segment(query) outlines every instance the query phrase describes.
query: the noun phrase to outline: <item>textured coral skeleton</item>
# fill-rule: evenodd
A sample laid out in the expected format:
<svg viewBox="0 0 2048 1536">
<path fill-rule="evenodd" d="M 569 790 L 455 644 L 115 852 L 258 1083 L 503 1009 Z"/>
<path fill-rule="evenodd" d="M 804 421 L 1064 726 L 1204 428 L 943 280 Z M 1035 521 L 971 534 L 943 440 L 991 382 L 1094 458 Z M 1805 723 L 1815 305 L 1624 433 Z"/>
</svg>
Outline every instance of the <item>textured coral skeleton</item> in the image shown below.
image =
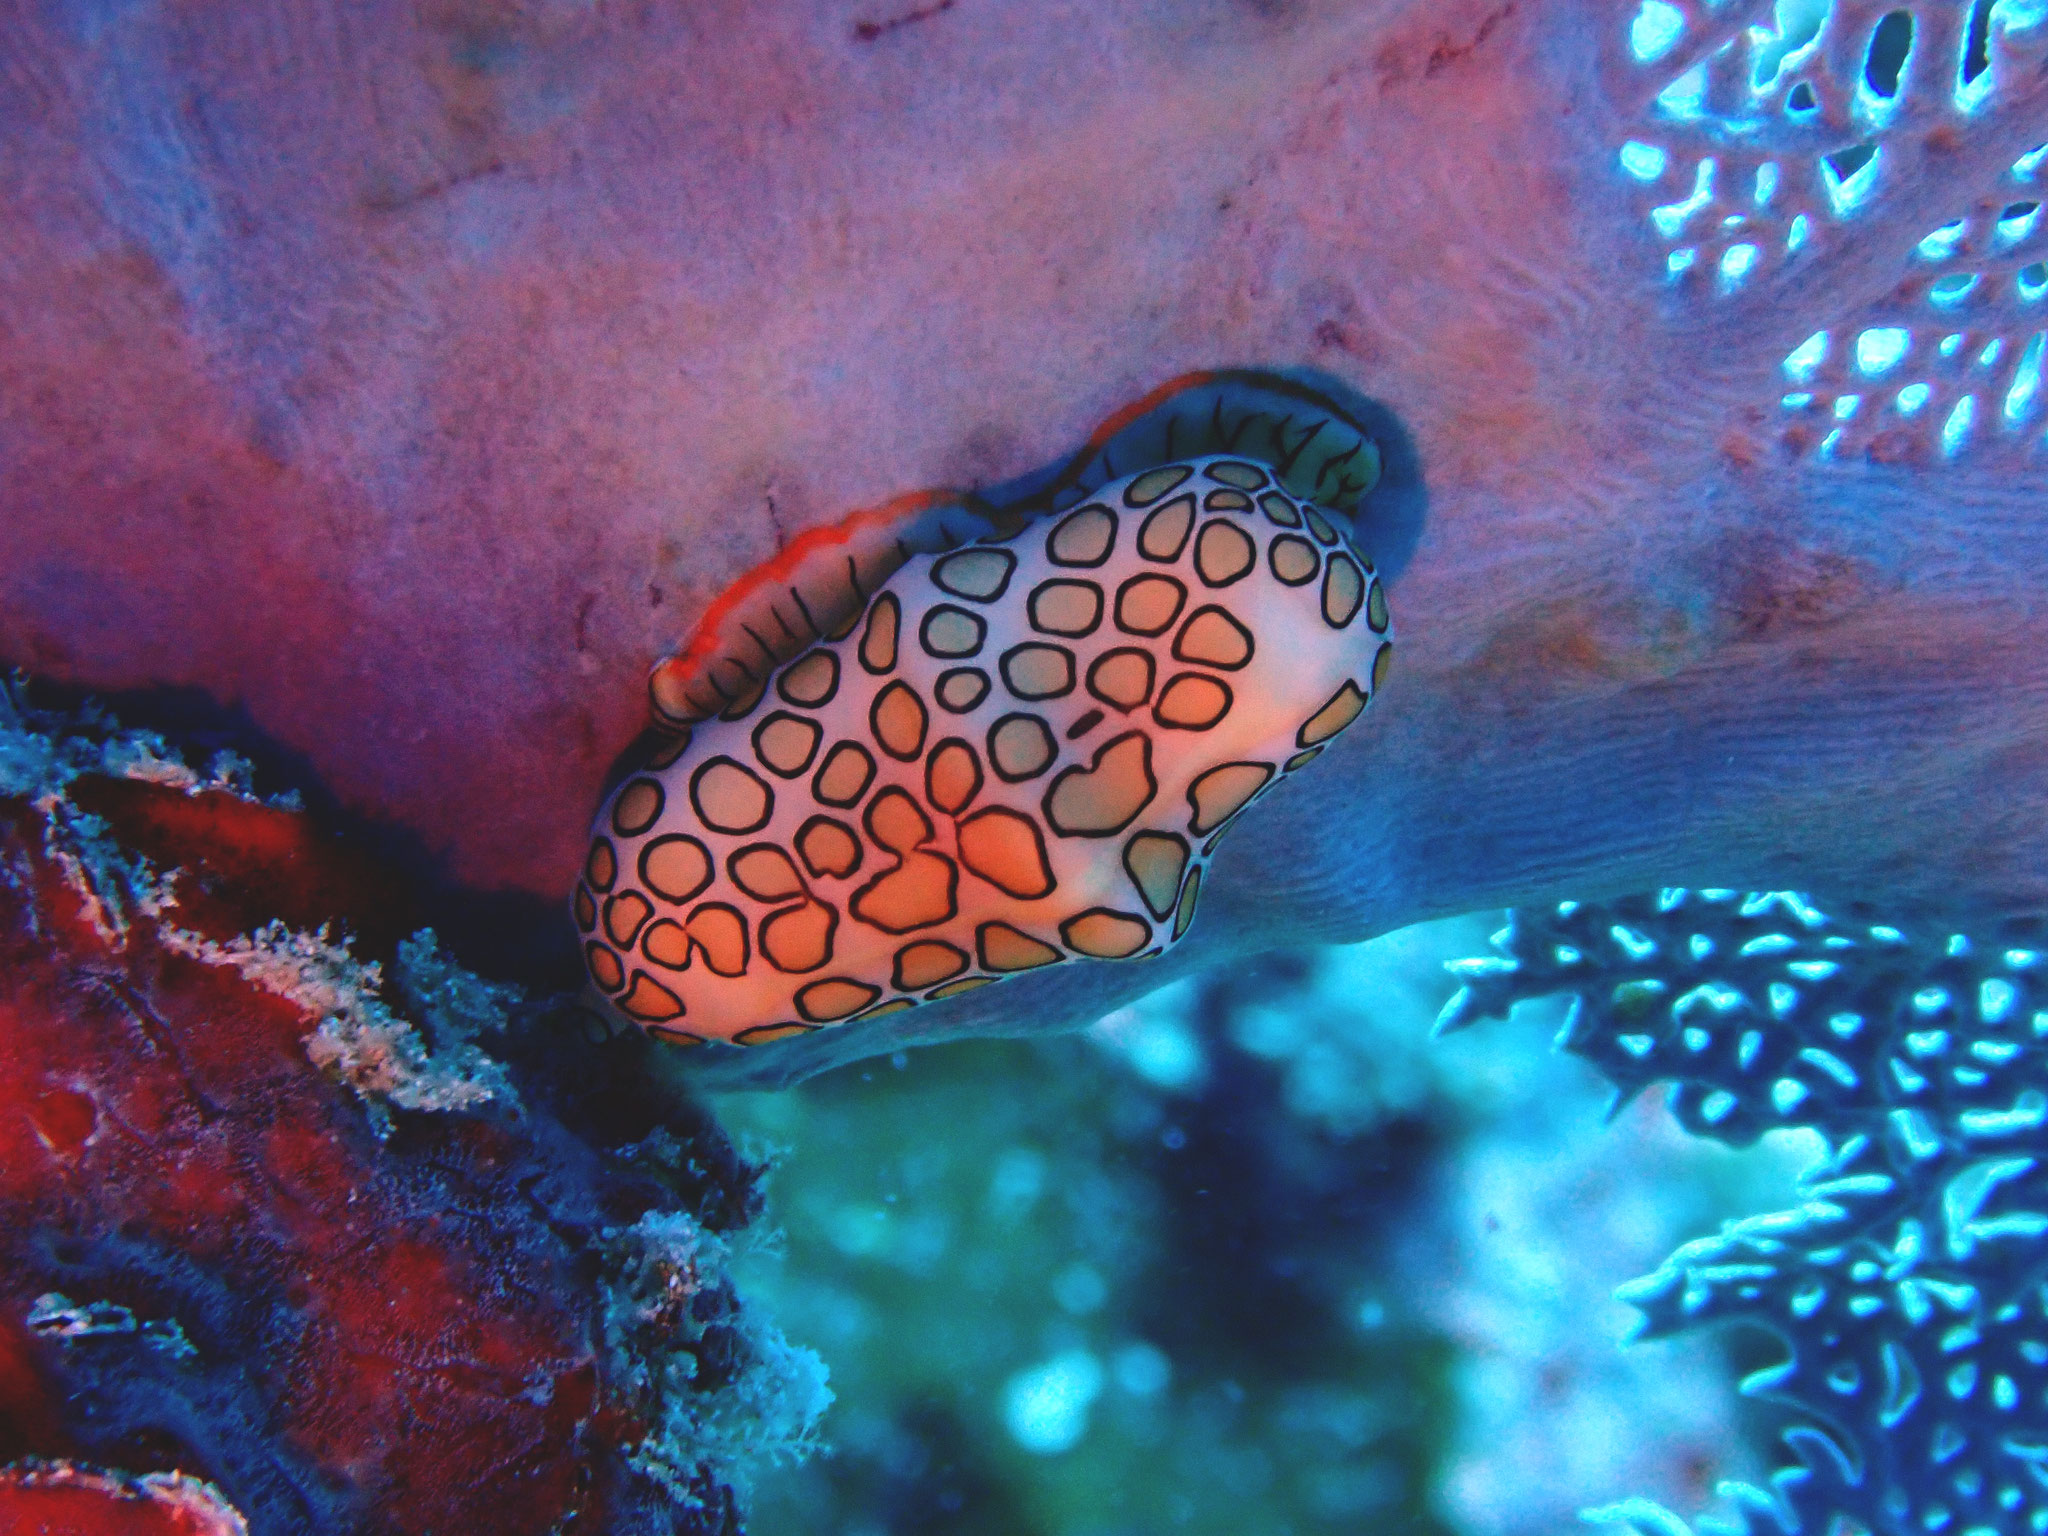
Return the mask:
<svg viewBox="0 0 2048 1536">
<path fill-rule="evenodd" d="M 1735 1530 L 2034 1533 L 2048 1528 L 2048 1183 L 2039 1152 L 2048 1112 L 2048 929 L 1976 936 L 1829 916 L 1801 894 L 1671 890 L 1650 897 L 1517 911 L 1495 940 L 1499 955 L 1455 964 L 1466 985 L 1446 1007 L 1439 1027 L 1454 1030 L 1509 1011 L 1518 1000 L 1566 993 L 1574 1000 L 1559 1042 L 1614 1081 L 1618 1104 L 1658 1082 L 1671 1083 L 1671 1108 L 1688 1129 L 1741 1147 L 1770 1129 L 1809 1129 L 1826 1139 L 1826 1160 L 1807 1175 L 1797 1207 L 1737 1221 L 1680 1249 L 1656 1272 L 1623 1288 L 1651 1337 L 1720 1320 L 1761 1325 L 1786 1345 L 1785 1360 L 1748 1378 L 1743 1389 L 1791 1406 L 1790 1459 L 1764 1489 L 1731 1484 Z M 1651 1536 L 1684 1529 L 1674 1515 L 1628 1500 L 1593 1513 Z"/>
</svg>

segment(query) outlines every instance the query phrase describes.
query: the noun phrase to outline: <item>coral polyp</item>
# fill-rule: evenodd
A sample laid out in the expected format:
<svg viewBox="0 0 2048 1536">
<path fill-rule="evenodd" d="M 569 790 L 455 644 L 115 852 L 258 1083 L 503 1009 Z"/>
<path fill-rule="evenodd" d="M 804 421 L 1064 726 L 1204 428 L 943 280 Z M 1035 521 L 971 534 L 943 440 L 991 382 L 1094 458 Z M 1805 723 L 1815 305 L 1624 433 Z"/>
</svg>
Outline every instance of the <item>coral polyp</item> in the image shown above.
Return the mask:
<svg viewBox="0 0 2048 1536">
<path fill-rule="evenodd" d="M 623 1013 L 668 1039 L 755 1044 L 952 995 L 1064 960 L 1156 957 L 1188 931 L 1211 852 L 1245 807 L 1312 762 L 1362 711 L 1388 671 L 1392 637 L 1384 587 L 1332 518 L 1249 457 L 1207 454 L 1111 480 L 1079 506 L 1032 521 L 1012 536 L 909 558 L 845 623 L 774 673 L 751 699 L 702 724 L 616 788 L 600 814 L 574 906 L 592 979 Z"/>
</svg>

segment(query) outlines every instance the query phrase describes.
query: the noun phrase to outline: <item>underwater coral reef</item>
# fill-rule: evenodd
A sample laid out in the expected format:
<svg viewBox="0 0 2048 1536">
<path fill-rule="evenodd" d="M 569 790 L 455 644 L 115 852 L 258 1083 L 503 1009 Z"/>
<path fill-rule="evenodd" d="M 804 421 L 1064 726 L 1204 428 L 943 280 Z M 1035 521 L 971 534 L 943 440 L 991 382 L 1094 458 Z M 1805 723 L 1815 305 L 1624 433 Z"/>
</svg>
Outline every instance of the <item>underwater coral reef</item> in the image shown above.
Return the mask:
<svg viewBox="0 0 2048 1536">
<path fill-rule="evenodd" d="M 827 1075 L 783 1093 L 720 1095 L 719 1118 L 743 1140 L 777 1148 L 766 1193 L 787 1249 L 746 1263 L 747 1291 L 827 1359 L 838 1398 L 826 1424 L 835 1453 L 760 1479 L 755 1528 L 773 1534 L 829 1529 L 949 1532 L 1413 1532 L 1540 1536 L 1573 1527 L 1585 1505 L 1646 1493 L 1683 1508 L 1709 1497 L 1713 1475 L 1761 1477 L 1768 1464 L 1719 1340 L 1697 1337 L 1620 1349 L 1633 1312 L 1607 1293 L 1702 1227 L 1782 1194 L 1793 1164 L 1777 1150 L 1745 1155 L 1690 1137 L 1652 1104 L 1600 1131 L 1603 1084 L 1584 1063 L 1554 1054 L 1541 1027 L 1429 1040 L 1429 1022 L 1456 987 L 1442 963 L 1482 943 L 1485 923 L 1461 918 L 1354 947 L 1282 953 L 1156 992 L 1077 1038 L 942 1046 Z"/>
<path fill-rule="evenodd" d="M 827 1394 L 816 1361 L 746 1310 L 727 1275 L 731 1243 L 758 1211 L 755 1176 L 709 1120 L 647 1083 L 637 1034 L 604 1044 L 450 961 L 428 930 L 404 936 L 378 917 L 388 873 L 331 844 L 295 806 L 258 798 L 235 759 L 191 770 L 159 738 L 95 717 L 40 712 L 11 684 L 0 689 L 0 1214 L 0 1467 L 0 1520 L 10 1530 L 241 1532 L 502 1531 L 737 1532 L 732 1479 L 754 1459 L 806 1452 Z M 361 950 L 335 933 L 361 923 Z"/>
<path fill-rule="evenodd" d="M 2040 1130 L 2048 1110 L 2039 1040 L 2048 1028 L 2039 923 L 1974 936 L 1926 926 L 1832 917 L 1798 893 L 1670 890 L 1630 900 L 1518 911 L 1496 940 L 1500 955 L 1458 965 L 1467 985 L 1444 1008 L 1443 1027 L 1457 1030 L 1530 997 L 1567 993 L 1574 1001 L 1559 1044 L 1597 1065 L 1623 1103 L 1655 1082 L 1669 1082 L 1671 1110 L 1694 1133 L 1742 1146 L 1772 1128 L 1805 1128 L 1825 1139 L 1826 1159 L 1805 1177 L 1797 1206 L 1741 1218 L 1680 1248 L 1655 1272 L 1625 1289 L 1651 1337 L 1722 1320 L 1755 1324 L 1779 1338 L 1786 1355 L 1746 1379 L 1743 1387 L 1798 1410 L 1784 1440 L 1792 1455 L 1763 1485 L 1730 1483 L 1738 1530 L 2039 1532 L 2048 1519 L 2048 1197 L 2040 1188 Z M 1647 1503 L 1622 1503 L 1595 1514 L 1648 1533 L 1682 1529 L 1676 1519 Z"/>
<path fill-rule="evenodd" d="M 1685 882 L 1858 891 L 1992 912 L 2043 901 L 2042 682 L 2034 339 L 2044 24 L 2014 0 L 1727 0 L 1727 4 L 1520 0 L 905 7 L 771 0 L 734 12 L 280 0 L 223 8 L 152 2 L 108 9 L 51 5 L 10 17 L 0 160 L 8 219 L 0 302 L 0 659 L 96 691 L 189 687 L 238 710 L 355 812 L 417 830 L 465 885 L 560 899 L 587 852 L 585 818 L 645 717 L 643 679 L 735 585 L 815 529 L 930 487 L 982 490 L 1066 460 L 1098 424 L 1168 380 L 1219 367 L 1313 368 L 1379 403 L 1410 441 L 1422 538 L 1386 574 L 1407 642 L 1371 747 L 1345 743 L 1260 812 L 1264 858 L 1220 850 L 1186 967 L 1308 939 L 1356 939 L 1438 914 Z M 926 1009 L 978 1030 L 1081 1026 L 1152 982 L 1112 968 L 1068 966 Z"/>
<path fill-rule="evenodd" d="M 784 0 L 697 8 L 430 0 L 61 0 L 0 10 L 0 659 L 39 680 L 0 688 L 0 1527 L 235 1532 L 741 1532 L 753 1483 L 761 1526 L 1042 1536 L 1375 1529 L 1537 1536 L 1584 1512 L 1623 1530 L 1853 1536 L 2048 1531 L 2048 1196 L 2038 1189 L 2047 863 L 2048 5 L 2034 0 L 1195 0 L 1175 5 Z M 1510 907 L 1499 955 L 1462 966 L 1445 1028 L 1569 996 L 1563 1060 L 1500 1028 L 1425 1047 L 1422 921 Z M 1609 1266 L 1628 1262 L 1644 1343 L 1616 1352 Z M 1606 1141 L 1578 1128 L 1594 1071 L 1619 1095 Z"/>
<path fill-rule="evenodd" d="M 816 1530 L 820 1511 L 894 1530 L 1244 1529 L 1285 1510 L 1293 1528 L 1533 1533 L 1574 1512 L 1660 1536 L 1718 1480 L 1740 1530 L 2034 1530 L 2043 1511 L 2040 1215 L 2028 1191 L 2043 1094 L 2030 1052 L 2043 959 L 2018 929 L 1987 939 L 1827 916 L 1801 896 L 1700 891 L 1515 912 L 1493 958 L 1428 969 L 1475 940 L 1469 923 L 1171 987 L 1070 1042 L 980 1043 L 825 1078 L 794 1095 L 725 1097 L 720 1119 L 788 1147 L 776 1187 L 790 1257 L 732 1256 L 760 1207 L 757 1168 L 647 1067 L 637 1030 L 610 1037 L 461 968 L 381 902 L 389 873 L 313 835 L 304 811 L 258 798 L 231 756 L 194 772 L 160 739 L 94 715 L 36 710 L 18 686 L 6 694 L 8 997 L 1 1010 L 19 1114 L 8 1148 L 4 1515 L 180 1531 L 413 1529 L 486 1518 L 494 1529 L 741 1530 L 732 1478 L 761 1482 L 760 1530 Z M 1770 1468 L 1720 1352 L 1626 1362 L 1598 1294 L 1616 1262 L 1724 1220 L 1623 1292 L 1655 1339 L 1723 1319 L 1766 1325 L 1789 1350 L 1742 1385 L 1793 1409 L 1789 1463 Z M 1449 1030 L 1558 994 L 1575 998 L 1559 1040 L 1613 1083 L 1616 1109 L 1669 1080 L 1675 1115 L 1628 1113 L 1600 1138 L 1591 1084 L 1545 1066 L 1542 1040 L 1424 1039 L 1433 1010 Z M 1734 1147 L 1795 1128 L 1826 1144 L 1793 1210 L 1737 1216 L 1785 1182 L 1786 1164 L 1702 1164 L 1674 1128 Z M 766 1320 L 767 1312 L 824 1348 L 845 1398 L 830 1462 L 772 1471 L 817 1445 L 825 1367 Z M 363 920 L 362 955 L 329 936 L 340 919 Z M 1615 1424 L 1664 1415 L 1648 1442 Z"/>
</svg>

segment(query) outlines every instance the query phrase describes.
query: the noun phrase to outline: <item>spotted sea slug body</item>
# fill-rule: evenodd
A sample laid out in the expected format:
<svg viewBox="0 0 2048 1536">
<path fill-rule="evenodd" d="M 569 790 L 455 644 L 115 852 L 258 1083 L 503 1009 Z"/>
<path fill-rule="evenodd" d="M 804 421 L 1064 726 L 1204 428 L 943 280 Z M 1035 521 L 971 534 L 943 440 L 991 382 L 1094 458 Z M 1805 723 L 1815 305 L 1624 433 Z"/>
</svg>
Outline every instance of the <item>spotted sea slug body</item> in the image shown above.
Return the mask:
<svg viewBox="0 0 2048 1536">
<path fill-rule="evenodd" d="M 1387 600 L 1373 569 L 1322 510 L 1291 492 L 1277 471 L 1248 457 L 1205 454 L 1104 483 L 1083 504 L 1030 522 L 1009 536 L 908 558 L 836 631 L 771 673 L 757 696 L 696 727 L 619 786 L 602 808 L 573 904 L 592 980 L 621 1012 L 666 1039 L 750 1044 L 909 1007 L 1069 959 L 1153 957 L 1187 933 L 1210 855 L 1244 807 L 1307 765 L 1360 713 L 1385 676 L 1391 653 Z"/>
</svg>

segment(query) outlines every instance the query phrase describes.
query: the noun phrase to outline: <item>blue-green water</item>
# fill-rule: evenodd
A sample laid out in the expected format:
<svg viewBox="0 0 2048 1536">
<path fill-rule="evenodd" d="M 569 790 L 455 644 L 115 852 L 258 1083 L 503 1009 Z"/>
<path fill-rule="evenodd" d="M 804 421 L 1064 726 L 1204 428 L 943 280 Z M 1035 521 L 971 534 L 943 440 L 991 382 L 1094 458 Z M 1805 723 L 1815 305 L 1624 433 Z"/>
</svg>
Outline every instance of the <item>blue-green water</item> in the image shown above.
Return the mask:
<svg viewBox="0 0 2048 1536">
<path fill-rule="evenodd" d="M 1284 954 L 1159 992 L 1075 1038 L 958 1044 L 847 1069 L 783 1094 L 725 1096 L 717 1110 L 736 1134 L 776 1153 L 767 1224 L 783 1235 L 741 1260 L 749 1296 L 827 1361 L 837 1401 L 824 1423 L 829 1455 L 757 1474 L 752 1527 L 764 1536 L 990 1533 L 1042 1536 L 1190 1533 L 1457 1532 L 1486 1536 L 1573 1530 L 1579 1509 L 1642 1495 L 1687 1512 L 1710 1504 L 1719 1479 L 1760 1475 L 1773 1424 L 1734 1384 L 1771 1346 L 1725 1334 L 1625 1345 L 1635 1314 L 1610 1292 L 1731 1215 L 1782 1205 L 1811 1146 L 1785 1136 L 1744 1154 L 1686 1136 L 1652 1096 L 1603 1125 L 1611 1091 L 1586 1064 L 1554 1052 L 1555 1005 L 1433 1042 L 1429 1026 L 1454 987 L 1441 962 L 1482 951 L 1491 922 L 1468 917 L 1345 948 Z"/>
</svg>

